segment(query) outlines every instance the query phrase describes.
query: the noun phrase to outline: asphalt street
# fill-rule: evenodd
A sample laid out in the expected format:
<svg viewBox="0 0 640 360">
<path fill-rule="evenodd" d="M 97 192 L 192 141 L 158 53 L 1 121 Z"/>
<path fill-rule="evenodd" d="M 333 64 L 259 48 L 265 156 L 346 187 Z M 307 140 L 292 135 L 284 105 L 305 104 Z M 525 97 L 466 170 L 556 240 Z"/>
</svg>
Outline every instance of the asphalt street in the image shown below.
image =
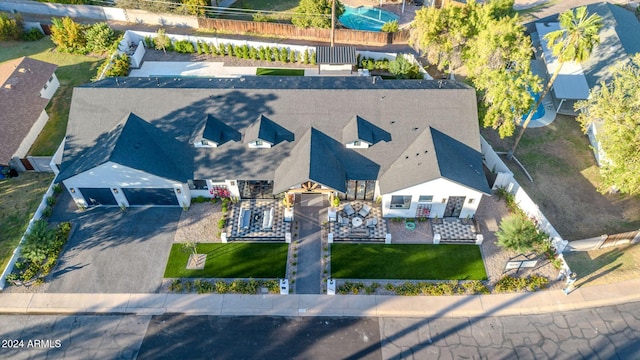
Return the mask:
<svg viewBox="0 0 640 360">
<path fill-rule="evenodd" d="M 264 316 L 187 316 L 180 314 L 153 316 L 116 315 L 0 315 L 0 359 L 7 359 L 207 359 L 493 359 L 640 359 L 640 302 L 622 305 L 552 314 L 494 317 L 429 318 L 276 317 Z"/>
</svg>

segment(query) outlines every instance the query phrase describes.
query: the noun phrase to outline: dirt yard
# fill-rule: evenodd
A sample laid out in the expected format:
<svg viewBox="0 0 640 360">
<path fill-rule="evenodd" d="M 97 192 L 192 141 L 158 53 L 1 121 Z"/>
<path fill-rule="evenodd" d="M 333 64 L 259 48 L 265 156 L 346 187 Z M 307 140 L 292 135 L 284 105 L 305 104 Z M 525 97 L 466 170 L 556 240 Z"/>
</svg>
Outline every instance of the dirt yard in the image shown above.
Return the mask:
<svg viewBox="0 0 640 360">
<path fill-rule="evenodd" d="M 602 194 L 597 191 L 600 179 L 594 156 L 589 146 L 587 137 L 583 134 L 579 125 L 572 117 L 559 115 L 555 121 L 546 127 L 527 129 L 515 156 L 520 160 L 533 178 L 534 182 L 530 182 L 515 162 L 507 163 L 519 182 L 562 236 L 568 240 L 577 240 L 607 234 L 636 230 L 640 227 L 640 198 L 611 194 Z M 492 129 L 482 129 L 482 134 L 496 151 L 507 151 L 511 146 L 513 138 L 501 140 Z"/>
</svg>

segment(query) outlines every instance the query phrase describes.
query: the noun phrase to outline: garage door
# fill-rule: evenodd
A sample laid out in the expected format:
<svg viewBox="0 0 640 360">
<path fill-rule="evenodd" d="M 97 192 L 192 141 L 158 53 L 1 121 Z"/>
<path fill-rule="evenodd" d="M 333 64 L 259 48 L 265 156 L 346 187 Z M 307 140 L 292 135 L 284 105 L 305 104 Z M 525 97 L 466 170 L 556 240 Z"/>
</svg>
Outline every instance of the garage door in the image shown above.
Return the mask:
<svg viewBox="0 0 640 360">
<path fill-rule="evenodd" d="M 88 206 L 109 205 L 117 205 L 117 202 L 109 188 L 79 188 L 79 190 L 83 196 Z"/>
<path fill-rule="evenodd" d="M 172 188 L 122 188 L 123 192 L 127 199 L 130 205 L 134 206 L 139 205 L 166 205 L 175 206 L 179 205 L 177 198 Z"/>
</svg>

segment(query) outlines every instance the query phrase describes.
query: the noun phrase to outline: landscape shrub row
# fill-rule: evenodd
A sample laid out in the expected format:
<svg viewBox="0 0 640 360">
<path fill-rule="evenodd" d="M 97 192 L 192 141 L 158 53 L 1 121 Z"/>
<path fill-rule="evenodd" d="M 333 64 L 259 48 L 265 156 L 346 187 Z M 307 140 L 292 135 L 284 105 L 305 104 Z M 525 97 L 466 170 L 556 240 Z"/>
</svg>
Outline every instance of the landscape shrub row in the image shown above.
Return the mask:
<svg viewBox="0 0 640 360">
<path fill-rule="evenodd" d="M 400 285 L 395 285 L 391 283 L 387 283 L 383 288 L 388 292 L 403 296 L 413 296 L 426 295 L 430 296 L 461 295 L 486 294 L 490 292 L 486 285 L 480 281 L 475 280 L 473 281 L 459 281 L 437 282 L 405 282 Z M 355 295 L 360 294 L 365 294 L 369 295 L 374 294 L 382 286 L 376 282 L 366 285 L 361 282 L 355 282 L 347 281 L 337 287 L 337 292 L 344 295 L 349 294 Z"/>
<path fill-rule="evenodd" d="M 59 254 L 67 240 L 71 229 L 71 224 L 68 222 L 64 222 L 55 227 L 51 227 L 45 219 L 41 219 L 34 222 L 30 231 L 25 237 L 25 241 L 21 250 L 21 256 L 15 264 L 13 272 L 7 276 L 7 281 L 15 285 L 19 285 L 34 282 L 37 284 L 44 282 L 45 275 L 48 275 L 55 265 Z"/>
<path fill-rule="evenodd" d="M 527 277 L 521 277 L 505 276 L 498 281 L 495 285 L 494 291 L 498 293 L 516 292 L 527 291 L 531 292 L 544 289 L 549 285 L 549 279 L 545 277 L 536 275 L 532 275 Z"/>
<path fill-rule="evenodd" d="M 266 288 L 270 294 L 279 294 L 280 290 L 279 286 L 279 281 L 275 279 L 265 280 L 258 280 L 254 279 L 244 280 L 235 280 L 231 281 L 219 280 L 215 281 L 211 280 L 196 279 L 195 281 L 179 279 L 174 279 L 169 286 L 169 291 L 176 293 L 188 293 L 195 292 L 199 294 L 213 293 L 224 294 L 228 293 L 243 294 L 256 294 L 260 293 L 262 288 Z"/>
<path fill-rule="evenodd" d="M 207 55 L 235 57 L 240 59 L 253 60 L 260 60 L 285 63 L 316 64 L 315 51 L 306 50 L 303 52 L 296 51 L 288 48 L 268 47 L 255 47 L 247 45 L 236 45 L 229 43 L 224 43 L 216 44 L 198 40 L 195 46 L 190 40 L 179 40 L 172 42 L 163 48 L 167 51 L 173 51 L 181 53 L 195 53 Z M 149 36 L 144 39 L 145 46 L 149 48 L 163 49 L 158 44 L 157 37 L 155 38 Z"/>
</svg>

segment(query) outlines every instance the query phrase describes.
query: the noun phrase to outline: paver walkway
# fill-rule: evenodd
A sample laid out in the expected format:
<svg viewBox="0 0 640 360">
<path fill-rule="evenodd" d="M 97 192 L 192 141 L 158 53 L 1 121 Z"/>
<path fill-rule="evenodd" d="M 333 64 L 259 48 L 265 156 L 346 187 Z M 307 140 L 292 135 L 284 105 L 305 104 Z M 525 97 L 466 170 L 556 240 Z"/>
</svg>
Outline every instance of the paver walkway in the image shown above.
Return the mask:
<svg viewBox="0 0 640 360">
<path fill-rule="evenodd" d="M 320 223 L 319 214 L 323 206 L 312 205 L 296 204 L 295 209 L 295 219 L 299 227 L 294 233 L 298 232 L 298 248 L 296 286 L 296 294 L 321 294 L 321 275 L 322 270 L 321 261 L 321 252 L 322 248 Z"/>
</svg>

